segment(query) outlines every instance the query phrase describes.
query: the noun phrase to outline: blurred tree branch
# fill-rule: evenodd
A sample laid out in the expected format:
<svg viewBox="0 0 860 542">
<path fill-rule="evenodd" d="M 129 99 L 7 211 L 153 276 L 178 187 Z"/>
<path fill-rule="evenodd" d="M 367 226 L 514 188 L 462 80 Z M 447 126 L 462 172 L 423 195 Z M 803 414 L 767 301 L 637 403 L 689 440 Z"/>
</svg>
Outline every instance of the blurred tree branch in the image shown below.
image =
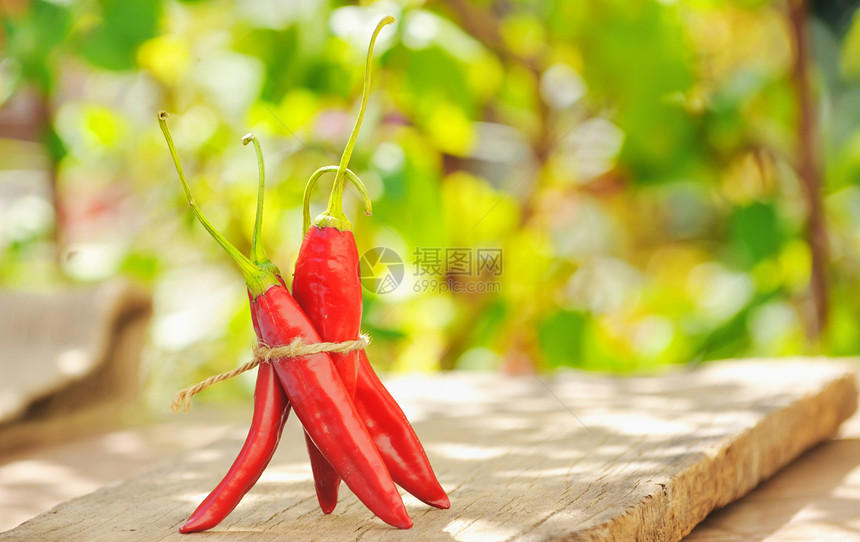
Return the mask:
<svg viewBox="0 0 860 542">
<path fill-rule="evenodd" d="M 807 235 L 812 261 L 810 288 L 812 310 L 807 322 L 807 331 L 811 339 L 817 341 L 826 326 L 828 309 L 828 280 L 827 273 L 828 263 L 827 235 L 823 212 L 821 190 L 822 179 L 819 152 L 819 138 L 817 122 L 817 109 L 811 87 L 810 66 L 810 45 L 808 24 L 810 8 L 810 0 L 789 0 L 788 11 L 793 49 L 792 84 L 797 103 L 796 169 L 803 186 L 807 209 Z"/>
</svg>

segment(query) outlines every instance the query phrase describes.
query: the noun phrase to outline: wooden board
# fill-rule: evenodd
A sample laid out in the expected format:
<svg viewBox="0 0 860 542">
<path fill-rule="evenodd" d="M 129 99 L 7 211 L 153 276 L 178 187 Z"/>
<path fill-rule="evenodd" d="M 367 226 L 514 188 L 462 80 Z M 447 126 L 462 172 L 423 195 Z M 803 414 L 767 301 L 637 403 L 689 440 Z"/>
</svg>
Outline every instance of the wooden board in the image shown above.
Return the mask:
<svg viewBox="0 0 860 542">
<path fill-rule="evenodd" d="M 714 511 L 687 536 L 684 542 L 774 542 L 791 541 L 842 542 L 860 540 L 860 412 L 842 425 L 836 438 L 824 442 L 814 447 L 770 479 L 761 484 L 749 494 L 724 508 Z"/>
<path fill-rule="evenodd" d="M 389 380 L 390 389 L 408 412 L 453 503 L 450 511 L 431 510 L 407 495 L 404 499 L 416 525 L 409 531 L 397 531 L 376 519 L 345 489 L 335 513 L 325 517 L 317 508 L 298 425 L 292 419 L 278 452 L 266 473 L 230 517 L 214 530 L 198 538 L 209 540 L 527 540 L 680 540 L 712 510 L 739 498 L 810 446 L 833 434 L 857 406 L 856 378 L 851 365 L 820 360 L 726 362 L 659 377 L 622 379 L 570 373 L 543 380 L 529 377 L 509 378 L 487 374 L 457 374 Z M 0 536 L 0 540 L 185 540 L 176 530 L 228 468 L 243 436 L 240 429 L 233 439 L 195 451 L 131 479 L 68 502 Z"/>
<path fill-rule="evenodd" d="M 137 395 L 139 379 L 128 375 L 138 375 L 142 349 L 146 339 L 152 304 L 151 295 L 125 280 L 113 280 L 97 286 L 67 288 L 43 292 L 0 292 L 0 447 L 0 451 L 36 443 L 53 442 L 102 426 L 109 420 L 116 419 L 121 406 Z"/>
<path fill-rule="evenodd" d="M 110 361 L 115 352 L 118 333 L 127 319 L 141 315 L 144 320 L 148 317 L 151 303 L 148 295 L 124 281 L 114 281 L 98 286 L 81 287 L 41 292 L 0 292 L 0 366 L 3 377 L 0 381 L 0 423 L 11 421 L 25 413 L 32 404 L 76 384 L 84 382 Z M 88 385 L 83 395 L 93 396 L 93 385 Z M 137 363 L 121 369 L 137 371 Z M 63 407 L 68 409 L 69 401 L 64 401 Z"/>
</svg>

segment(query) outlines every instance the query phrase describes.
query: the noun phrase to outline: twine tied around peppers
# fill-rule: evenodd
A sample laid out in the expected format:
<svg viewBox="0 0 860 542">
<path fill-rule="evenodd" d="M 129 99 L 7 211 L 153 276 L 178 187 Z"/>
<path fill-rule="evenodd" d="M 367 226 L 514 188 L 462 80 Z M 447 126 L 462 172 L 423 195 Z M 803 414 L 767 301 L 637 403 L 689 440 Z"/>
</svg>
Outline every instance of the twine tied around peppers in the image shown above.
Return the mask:
<svg viewBox="0 0 860 542">
<path fill-rule="evenodd" d="M 214 384 L 234 377 L 242 373 L 253 369 L 261 363 L 267 363 L 277 359 L 301 357 L 321 353 L 346 353 L 358 350 L 364 350 L 370 344 L 370 337 L 366 334 L 361 334 L 358 339 L 340 342 L 322 342 L 305 345 L 298 337 L 287 345 L 271 347 L 263 343 L 257 343 L 254 348 L 254 359 L 232 370 L 212 376 L 194 385 L 181 390 L 175 395 L 171 404 L 171 410 L 177 413 L 180 409 L 184 412 L 189 412 L 191 404 L 191 398 Z"/>
</svg>

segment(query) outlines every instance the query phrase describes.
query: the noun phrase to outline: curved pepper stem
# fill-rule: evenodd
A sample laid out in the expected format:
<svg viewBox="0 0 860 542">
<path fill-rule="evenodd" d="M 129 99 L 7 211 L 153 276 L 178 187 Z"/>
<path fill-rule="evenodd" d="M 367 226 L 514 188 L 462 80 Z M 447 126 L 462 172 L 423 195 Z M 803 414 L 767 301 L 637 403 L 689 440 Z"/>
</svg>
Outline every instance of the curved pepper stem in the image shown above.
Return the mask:
<svg viewBox="0 0 860 542">
<path fill-rule="evenodd" d="M 357 139 L 361 124 L 364 116 L 369 95 L 371 75 L 372 57 L 373 50 L 377 36 L 383 27 L 397 21 L 393 16 L 386 16 L 379 22 L 372 35 L 367 54 L 365 76 L 359 113 L 352 131 L 341 158 L 328 204 L 327 211 L 323 213 L 315 220 L 314 224 L 320 227 L 334 227 L 342 231 L 351 230 L 351 225 L 343 212 L 342 203 L 344 184 L 348 163 Z"/>
<path fill-rule="evenodd" d="M 311 223 L 309 206 L 311 194 L 319 178 L 324 174 L 330 172 L 334 172 L 338 170 L 338 166 L 326 166 L 320 168 L 314 172 L 308 181 L 303 196 L 303 233 L 307 231 L 310 227 Z M 366 188 L 356 174 L 350 170 L 346 168 L 345 173 L 346 178 L 352 183 L 358 191 L 364 206 L 364 213 L 368 216 L 372 215 L 372 203 Z"/>
<path fill-rule="evenodd" d="M 265 292 L 268 288 L 280 284 L 274 274 L 266 269 L 260 267 L 246 257 L 221 234 L 207 219 L 197 205 L 192 194 L 179 159 L 172 137 L 167 126 L 168 113 L 161 110 L 158 114 L 158 121 L 165 138 L 187 200 L 195 216 L 211 236 L 231 257 L 241 271 L 251 294 L 255 297 Z"/>
<path fill-rule="evenodd" d="M 265 185 L 265 170 L 262 152 L 259 141 L 253 133 L 248 133 L 242 139 L 243 146 L 249 143 L 253 143 L 256 155 L 259 176 L 255 224 L 253 232 L 251 250 L 251 260 L 254 264 L 275 274 L 280 276 L 280 270 L 268 257 L 262 242 L 262 221 Z"/>
</svg>

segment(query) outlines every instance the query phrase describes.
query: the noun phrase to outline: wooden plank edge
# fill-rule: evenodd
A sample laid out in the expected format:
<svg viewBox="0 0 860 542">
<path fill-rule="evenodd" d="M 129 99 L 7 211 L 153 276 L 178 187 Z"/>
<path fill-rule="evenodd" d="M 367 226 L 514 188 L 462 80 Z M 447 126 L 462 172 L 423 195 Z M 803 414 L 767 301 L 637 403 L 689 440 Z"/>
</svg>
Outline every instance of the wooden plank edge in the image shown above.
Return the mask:
<svg viewBox="0 0 860 542">
<path fill-rule="evenodd" d="M 692 462 L 689 468 L 673 478 L 642 481 L 644 486 L 651 486 L 648 494 L 640 503 L 612 521 L 574 535 L 574 540 L 681 540 L 713 510 L 727 505 L 752 491 L 758 484 L 769 478 L 813 446 L 836 434 L 840 425 L 854 414 L 858 406 L 857 373 L 852 365 L 840 364 L 846 371 L 814 393 L 768 414 L 759 424 L 721 446 L 704 461 Z M 710 491 L 695 491 L 704 482 L 717 486 Z"/>
</svg>

